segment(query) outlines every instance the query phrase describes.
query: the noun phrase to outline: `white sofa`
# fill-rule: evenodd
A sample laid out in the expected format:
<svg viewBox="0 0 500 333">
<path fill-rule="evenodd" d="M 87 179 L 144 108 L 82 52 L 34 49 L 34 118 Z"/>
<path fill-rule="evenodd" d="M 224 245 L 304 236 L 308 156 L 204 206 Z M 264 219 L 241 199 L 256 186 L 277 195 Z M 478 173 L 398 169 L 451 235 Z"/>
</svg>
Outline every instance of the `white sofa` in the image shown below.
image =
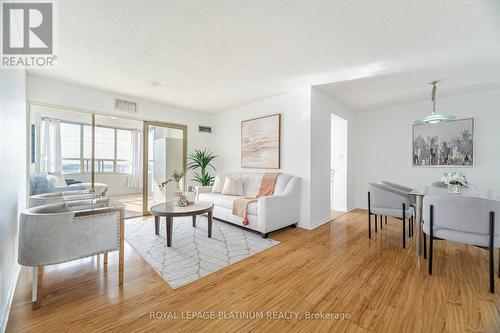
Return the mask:
<svg viewBox="0 0 500 333">
<path fill-rule="evenodd" d="M 285 174 L 281 174 L 277 177 L 273 195 L 259 198 L 257 202 L 250 203 L 247 209 L 249 224 L 244 227 L 260 232 L 263 238 L 266 238 L 270 232 L 289 226 L 294 227 L 299 223 L 300 209 L 300 178 Z M 241 226 L 243 226 L 241 217 L 232 214 L 232 209 L 234 200 L 241 197 L 211 192 L 212 186 L 198 186 L 196 189 L 196 200 L 212 202 L 214 204 L 213 217 L 228 222 Z M 263 173 L 232 173 L 224 176 L 240 177 L 243 182 L 244 197 L 255 197 L 259 190 Z"/>
</svg>

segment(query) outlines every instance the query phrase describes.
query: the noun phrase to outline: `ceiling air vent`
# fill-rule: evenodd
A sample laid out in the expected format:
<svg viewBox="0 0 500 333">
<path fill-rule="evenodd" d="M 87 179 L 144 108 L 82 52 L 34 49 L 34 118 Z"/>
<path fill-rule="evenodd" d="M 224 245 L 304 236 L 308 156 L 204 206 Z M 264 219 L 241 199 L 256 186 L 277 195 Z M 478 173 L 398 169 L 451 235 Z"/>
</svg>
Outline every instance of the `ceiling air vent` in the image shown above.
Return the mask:
<svg viewBox="0 0 500 333">
<path fill-rule="evenodd" d="M 114 103 L 114 109 L 115 111 L 131 113 L 137 113 L 137 103 L 117 98 L 115 98 Z"/>
<path fill-rule="evenodd" d="M 212 132 L 212 128 L 207 126 L 201 126 L 200 124 L 199 128 L 199 132 L 203 132 L 210 133 Z"/>
</svg>

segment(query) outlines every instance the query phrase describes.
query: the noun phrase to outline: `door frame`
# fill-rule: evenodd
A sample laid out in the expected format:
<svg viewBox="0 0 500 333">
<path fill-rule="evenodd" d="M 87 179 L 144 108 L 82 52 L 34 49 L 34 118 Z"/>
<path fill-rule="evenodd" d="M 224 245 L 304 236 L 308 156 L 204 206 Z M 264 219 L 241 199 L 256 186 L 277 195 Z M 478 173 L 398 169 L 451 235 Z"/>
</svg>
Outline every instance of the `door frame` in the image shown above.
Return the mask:
<svg viewBox="0 0 500 333">
<path fill-rule="evenodd" d="M 148 208 L 148 174 L 149 132 L 149 126 L 154 126 L 168 128 L 178 129 L 183 131 L 183 164 L 184 172 L 187 168 L 187 125 L 165 122 L 154 121 L 144 120 L 143 127 L 143 194 L 143 216 L 149 215 L 151 214 Z M 186 182 L 184 182 L 184 191 L 186 188 Z"/>
</svg>

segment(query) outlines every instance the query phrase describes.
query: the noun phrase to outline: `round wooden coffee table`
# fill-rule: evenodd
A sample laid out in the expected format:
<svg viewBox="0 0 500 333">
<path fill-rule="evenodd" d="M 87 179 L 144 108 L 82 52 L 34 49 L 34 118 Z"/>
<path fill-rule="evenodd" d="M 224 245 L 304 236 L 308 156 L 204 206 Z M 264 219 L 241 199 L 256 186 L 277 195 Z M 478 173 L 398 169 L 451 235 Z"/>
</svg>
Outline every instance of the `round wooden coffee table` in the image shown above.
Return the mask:
<svg viewBox="0 0 500 333">
<path fill-rule="evenodd" d="M 153 205 L 151 208 L 151 212 L 155 219 L 155 234 L 159 236 L 159 229 L 160 217 L 162 216 L 166 217 L 166 226 L 167 246 L 171 248 L 172 238 L 172 233 L 173 217 L 177 217 L 192 216 L 193 227 L 196 227 L 196 217 L 201 214 L 208 213 L 208 237 L 211 238 L 212 230 L 212 214 L 214 205 L 211 202 L 197 201 L 189 206 L 183 207 L 173 203 L 164 203 Z"/>
</svg>

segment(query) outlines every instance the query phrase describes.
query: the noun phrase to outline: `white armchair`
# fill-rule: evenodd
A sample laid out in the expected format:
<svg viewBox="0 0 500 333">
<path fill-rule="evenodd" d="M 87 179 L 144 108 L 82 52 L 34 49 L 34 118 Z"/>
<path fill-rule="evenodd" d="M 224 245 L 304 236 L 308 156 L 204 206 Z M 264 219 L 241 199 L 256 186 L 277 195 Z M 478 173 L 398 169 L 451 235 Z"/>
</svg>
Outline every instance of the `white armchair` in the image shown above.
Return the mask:
<svg viewBox="0 0 500 333">
<path fill-rule="evenodd" d="M 108 207 L 109 199 L 97 199 L 51 204 L 27 209 L 21 214 L 19 230 L 19 254 L 18 261 L 20 265 L 33 267 L 33 274 L 32 305 L 34 309 L 41 307 L 43 271 L 44 266 L 62 263 L 102 253 L 106 254 L 104 264 L 107 264 L 107 252 L 119 250 L 119 286 L 123 285 L 124 250 L 123 246 L 124 238 L 124 213 L 122 207 Z"/>
<path fill-rule="evenodd" d="M 428 273 L 432 276 L 433 262 L 433 243 L 435 239 L 448 240 L 465 244 L 469 244 L 488 249 L 489 253 L 489 268 L 490 292 L 494 294 L 494 248 L 500 248 L 500 226 L 495 224 L 495 216 L 500 216 L 500 202 L 486 199 L 472 197 L 447 195 L 429 195 L 424 197 L 423 204 L 423 220 L 424 218 L 423 230 L 425 234 L 429 235 L 429 250 Z M 428 246 L 424 238 L 425 243 L 424 249 Z M 500 260 L 499 262 L 499 278 L 500 276 Z"/>
<path fill-rule="evenodd" d="M 371 238 L 371 216 L 373 215 L 390 216 L 400 220 L 403 222 L 403 248 L 406 248 L 406 235 L 405 231 L 406 219 L 409 218 L 409 227 L 413 222 L 413 209 L 411 206 L 411 202 L 408 193 L 386 185 L 378 183 L 368 183 L 368 224 L 369 238 Z M 375 232 L 377 232 L 377 220 L 375 220 Z M 411 237 L 411 233 L 409 228 L 408 236 Z M 382 229 L 382 218 L 380 224 Z"/>
</svg>

